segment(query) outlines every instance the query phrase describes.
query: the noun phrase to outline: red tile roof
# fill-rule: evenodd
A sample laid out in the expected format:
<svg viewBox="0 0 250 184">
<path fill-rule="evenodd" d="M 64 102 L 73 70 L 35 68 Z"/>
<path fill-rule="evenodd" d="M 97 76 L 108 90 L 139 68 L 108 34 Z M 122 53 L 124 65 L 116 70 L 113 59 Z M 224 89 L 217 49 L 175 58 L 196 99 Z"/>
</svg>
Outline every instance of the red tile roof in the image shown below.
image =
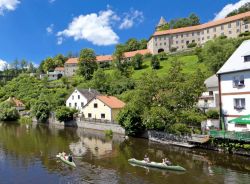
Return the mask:
<svg viewBox="0 0 250 184">
<path fill-rule="evenodd" d="M 55 71 L 64 71 L 64 67 L 57 67 L 56 66 Z"/>
<path fill-rule="evenodd" d="M 135 56 L 136 54 L 140 54 L 144 55 L 148 53 L 152 53 L 147 49 L 143 49 L 145 50 L 140 50 L 128 52 L 125 52 L 124 55 L 125 58 L 129 58 Z"/>
<path fill-rule="evenodd" d="M 245 13 L 244 13 L 233 16 L 227 18 L 221 19 L 214 21 L 213 21 L 203 24 L 195 26 L 180 28 L 167 30 L 161 31 L 157 31 L 152 35 L 155 36 L 171 34 L 187 32 L 192 31 L 197 31 L 202 29 L 209 28 L 215 26 L 216 26 L 227 23 L 238 20 L 245 18 L 250 17 L 250 11 Z"/>
<path fill-rule="evenodd" d="M 96 56 L 96 61 L 99 62 L 112 61 L 113 59 L 112 55 L 99 55 L 101 56 Z"/>
<path fill-rule="evenodd" d="M 77 64 L 78 62 L 78 58 L 69 58 L 66 62 L 66 64 Z"/>
<path fill-rule="evenodd" d="M 98 95 L 96 98 L 98 99 L 108 106 L 113 109 L 119 109 L 124 107 L 125 105 L 125 103 L 117 98 L 113 96 L 106 96 Z"/>
</svg>

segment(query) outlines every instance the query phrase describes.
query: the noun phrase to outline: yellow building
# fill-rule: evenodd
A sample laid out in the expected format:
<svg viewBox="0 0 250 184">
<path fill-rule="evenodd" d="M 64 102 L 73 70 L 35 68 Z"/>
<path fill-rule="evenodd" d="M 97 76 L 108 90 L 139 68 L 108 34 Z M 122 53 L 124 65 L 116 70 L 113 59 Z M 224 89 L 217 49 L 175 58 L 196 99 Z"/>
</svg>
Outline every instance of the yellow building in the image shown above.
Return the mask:
<svg viewBox="0 0 250 184">
<path fill-rule="evenodd" d="M 94 98 L 85 106 L 84 105 L 83 113 L 85 118 L 94 119 L 111 121 L 115 121 L 115 119 L 120 110 L 125 106 L 125 103 L 113 96 L 105 96 L 99 95 Z"/>
</svg>

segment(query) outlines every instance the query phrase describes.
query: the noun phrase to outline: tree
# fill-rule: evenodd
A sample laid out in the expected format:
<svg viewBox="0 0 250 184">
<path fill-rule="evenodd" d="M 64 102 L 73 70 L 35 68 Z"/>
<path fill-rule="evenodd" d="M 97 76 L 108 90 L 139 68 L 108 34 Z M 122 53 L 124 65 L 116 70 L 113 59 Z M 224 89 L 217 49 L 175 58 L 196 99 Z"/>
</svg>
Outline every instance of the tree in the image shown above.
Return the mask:
<svg viewBox="0 0 250 184">
<path fill-rule="evenodd" d="M 125 44 L 127 53 L 129 51 L 135 51 L 140 49 L 140 42 L 136 41 L 138 40 L 134 38 L 129 39 Z"/>
<path fill-rule="evenodd" d="M 55 63 L 56 66 L 59 67 L 63 67 L 65 62 L 66 62 L 67 58 L 68 57 L 65 57 L 61 54 L 57 54 L 59 55 L 56 55 L 53 59 Z"/>
<path fill-rule="evenodd" d="M 19 114 L 15 107 L 12 106 L 10 102 L 4 102 L 0 103 L 0 121 L 14 121 L 18 119 L 19 119 Z"/>
<path fill-rule="evenodd" d="M 34 66 L 32 62 L 30 62 L 28 68 L 28 72 L 31 73 L 35 73 L 36 68 Z"/>
<path fill-rule="evenodd" d="M 142 68 L 143 57 L 144 56 L 138 53 L 133 57 L 132 58 L 132 65 L 136 71 L 137 70 L 138 70 Z"/>
<path fill-rule="evenodd" d="M 56 110 L 56 116 L 57 120 L 61 122 L 65 122 L 73 120 L 73 118 L 74 114 L 78 111 L 76 109 L 72 109 L 64 106 L 60 107 Z"/>
<path fill-rule="evenodd" d="M 147 49 L 147 45 L 148 41 L 145 39 L 141 39 L 140 44 L 139 50 L 140 49 Z"/>
<path fill-rule="evenodd" d="M 192 26 L 197 25 L 201 24 L 200 23 L 200 19 L 196 14 L 192 13 L 192 15 L 191 13 L 189 17 L 190 23 Z"/>
<path fill-rule="evenodd" d="M 93 86 L 93 88 L 101 92 L 102 93 L 108 93 L 110 87 L 109 80 L 110 82 L 109 77 L 106 73 L 105 75 L 105 73 L 102 69 L 98 69 L 97 72 L 96 70 L 93 76 L 92 82 Z"/>
<path fill-rule="evenodd" d="M 229 13 L 226 17 L 234 16 L 235 15 L 249 11 L 250 11 L 250 2 L 248 2 L 246 3 L 239 8 Z"/>
<path fill-rule="evenodd" d="M 216 38 L 218 39 L 212 40 L 210 41 L 205 44 L 198 56 L 199 56 L 199 60 L 200 62 L 204 62 L 210 69 L 213 73 L 216 73 L 222 66 L 232 54 L 235 50 L 237 48 L 238 44 L 239 43 L 237 39 L 224 39 Z"/>
<path fill-rule="evenodd" d="M 15 59 L 12 64 L 12 66 L 15 72 L 15 75 L 19 74 L 18 73 L 19 63 L 18 59 Z"/>
<path fill-rule="evenodd" d="M 82 49 L 80 53 L 78 66 L 79 66 L 78 70 L 78 74 L 84 76 L 84 77 L 86 80 L 90 80 L 91 79 L 94 72 L 98 67 L 96 61 L 96 56 L 93 50 L 91 49 Z"/>
<path fill-rule="evenodd" d="M 48 120 L 50 112 L 50 107 L 48 102 L 44 100 L 40 99 L 41 100 L 36 101 L 32 109 L 32 111 L 34 115 L 37 119 L 40 122 L 44 123 Z"/>
<path fill-rule="evenodd" d="M 44 72 L 53 71 L 54 71 L 54 70 L 56 67 L 55 60 L 54 62 L 53 58 L 49 57 L 45 59 L 43 63 L 42 61 L 42 68 Z"/>
<path fill-rule="evenodd" d="M 160 63 L 158 58 L 155 54 L 153 57 L 152 55 L 151 61 L 151 65 L 153 69 L 159 69 L 160 67 Z"/>
<path fill-rule="evenodd" d="M 24 71 L 24 70 L 27 66 L 28 62 L 24 59 L 22 59 L 20 63 L 21 69 L 23 73 Z"/>
</svg>

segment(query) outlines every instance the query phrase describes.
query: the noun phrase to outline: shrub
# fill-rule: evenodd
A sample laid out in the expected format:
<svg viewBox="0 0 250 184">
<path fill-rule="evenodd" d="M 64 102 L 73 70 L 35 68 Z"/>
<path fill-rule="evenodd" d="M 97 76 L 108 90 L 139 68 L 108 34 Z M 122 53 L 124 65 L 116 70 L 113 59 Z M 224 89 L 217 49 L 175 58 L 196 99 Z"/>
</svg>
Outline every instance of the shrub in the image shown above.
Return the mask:
<svg viewBox="0 0 250 184">
<path fill-rule="evenodd" d="M 193 42 L 191 43 L 190 43 L 186 46 L 189 48 L 193 48 L 197 46 L 197 43 Z"/>
<path fill-rule="evenodd" d="M 73 116 L 77 111 L 76 109 L 72 109 L 64 106 L 60 107 L 56 110 L 56 116 L 57 120 L 59 120 L 61 122 L 65 122 L 73 120 Z"/>
<path fill-rule="evenodd" d="M 15 107 L 12 106 L 11 103 L 7 102 L 4 102 L 0 104 L 0 121 L 14 121 L 18 119 L 19 119 L 19 114 Z"/>
<path fill-rule="evenodd" d="M 162 52 L 158 54 L 158 58 L 161 60 L 167 60 L 168 58 L 167 54 L 164 52 Z"/>
<path fill-rule="evenodd" d="M 219 117 L 219 111 L 216 109 L 209 109 L 206 113 L 207 118 L 210 119 L 218 119 Z"/>
<path fill-rule="evenodd" d="M 132 63 L 131 63 L 134 69 L 137 70 L 141 69 L 142 67 L 143 57 L 144 56 L 140 54 L 136 54 L 133 58 L 132 56 Z"/>
<path fill-rule="evenodd" d="M 170 52 L 176 52 L 177 50 L 177 48 L 175 47 L 171 47 L 170 50 Z"/>
<path fill-rule="evenodd" d="M 40 122 L 44 123 L 48 120 L 50 112 L 50 107 L 47 101 L 43 100 L 38 100 L 34 105 L 32 109 L 32 111 L 34 115 L 37 119 Z"/>
<path fill-rule="evenodd" d="M 250 36 L 250 32 L 242 32 L 244 33 L 240 33 L 239 36 L 240 37 Z"/>
<path fill-rule="evenodd" d="M 31 124 L 32 122 L 32 118 L 30 117 L 26 117 L 24 116 L 19 119 L 19 123 L 24 124 Z"/>
<path fill-rule="evenodd" d="M 173 125 L 172 125 L 169 130 L 171 134 L 172 133 L 174 134 L 181 135 L 190 134 L 191 132 L 191 131 L 187 126 L 186 124 L 181 123 L 177 123 Z"/>
<path fill-rule="evenodd" d="M 152 56 L 152 54 L 151 53 L 147 53 L 144 55 L 144 59 L 147 58 L 151 58 Z"/>
<path fill-rule="evenodd" d="M 113 131 L 111 130 L 105 130 L 104 133 L 105 131 L 105 136 L 109 137 L 113 137 Z"/>
<path fill-rule="evenodd" d="M 151 65 L 153 69 L 159 69 L 160 67 L 160 63 L 158 58 L 155 54 L 153 57 L 152 55 L 151 61 Z"/>
</svg>

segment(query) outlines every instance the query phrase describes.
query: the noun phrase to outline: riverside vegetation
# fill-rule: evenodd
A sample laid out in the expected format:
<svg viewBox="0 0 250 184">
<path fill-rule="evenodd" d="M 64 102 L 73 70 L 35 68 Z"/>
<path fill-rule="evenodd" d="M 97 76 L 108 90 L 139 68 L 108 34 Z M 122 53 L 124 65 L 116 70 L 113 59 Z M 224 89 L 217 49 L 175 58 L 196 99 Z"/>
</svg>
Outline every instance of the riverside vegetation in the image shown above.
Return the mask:
<svg viewBox="0 0 250 184">
<path fill-rule="evenodd" d="M 123 45 L 118 45 L 114 54 L 114 62 L 110 65 L 97 65 L 95 59 L 95 52 L 90 49 L 84 49 L 79 53 L 81 62 L 77 75 L 70 78 L 63 77 L 59 80 L 49 82 L 47 78 L 40 80 L 35 76 L 29 76 L 29 70 L 24 70 L 18 73 L 17 77 L 3 85 L 0 89 L 0 106 L 2 107 L 0 113 L 0 120 L 4 121 L 18 119 L 19 117 L 12 105 L 5 102 L 9 97 L 14 96 L 24 102 L 28 111 L 41 122 L 46 122 L 49 116 L 51 111 L 56 112 L 57 119 L 61 121 L 67 121 L 72 119 L 74 112 L 70 109 L 65 107 L 65 101 L 67 97 L 75 87 L 84 88 L 93 88 L 105 94 L 117 96 L 126 102 L 126 106 L 119 114 L 117 120 L 126 130 L 127 134 L 132 135 L 137 135 L 145 130 L 161 130 L 179 134 L 189 133 L 192 129 L 200 127 L 200 122 L 207 117 L 203 112 L 196 108 L 196 104 L 201 93 L 205 90 L 204 79 L 213 74 L 221 67 L 243 40 L 249 39 L 248 35 L 241 35 L 242 37 L 231 39 L 224 37 L 220 37 L 208 42 L 202 47 L 196 47 L 192 51 L 184 53 L 171 53 L 169 54 L 161 53 L 155 56 L 148 54 L 144 56 L 136 55 L 131 62 L 124 61 L 123 52 L 145 47 L 144 41 L 139 41 L 131 39 Z M 36 71 L 38 74 L 42 71 L 51 70 L 57 66 L 61 66 L 67 58 L 59 54 L 53 58 L 48 58 L 44 60 Z M 49 65 L 50 61 L 54 65 Z"/>
</svg>

